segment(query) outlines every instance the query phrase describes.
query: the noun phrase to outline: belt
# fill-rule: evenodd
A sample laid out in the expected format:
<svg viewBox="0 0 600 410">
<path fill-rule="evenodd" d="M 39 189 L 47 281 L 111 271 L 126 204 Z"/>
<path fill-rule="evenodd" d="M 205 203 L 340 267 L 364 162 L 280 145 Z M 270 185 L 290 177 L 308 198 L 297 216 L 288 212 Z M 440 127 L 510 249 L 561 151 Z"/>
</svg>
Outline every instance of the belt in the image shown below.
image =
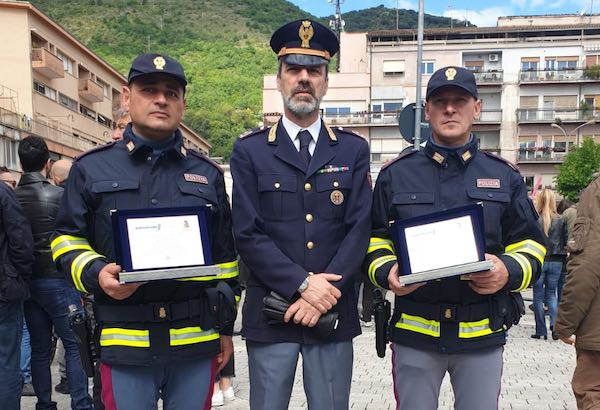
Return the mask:
<svg viewBox="0 0 600 410">
<path fill-rule="evenodd" d="M 467 322 L 480 320 L 490 316 L 491 311 L 489 302 L 467 305 L 436 303 L 425 303 L 408 300 L 401 298 L 396 298 L 395 309 L 401 312 L 424 317 L 428 319 L 437 320 L 441 322 Z"/>
<path fill-rule="evenodd" d="M 187 301 L 175 302 L 162 302 L 134 305 L 95 305 L 95 311 L 96 319 L 100 322 L 161 322 L 174 321 L 198 317 L 202 316 L 206 311 L 207 300 L 201 299 L 192 299 Z"/>
</svg>

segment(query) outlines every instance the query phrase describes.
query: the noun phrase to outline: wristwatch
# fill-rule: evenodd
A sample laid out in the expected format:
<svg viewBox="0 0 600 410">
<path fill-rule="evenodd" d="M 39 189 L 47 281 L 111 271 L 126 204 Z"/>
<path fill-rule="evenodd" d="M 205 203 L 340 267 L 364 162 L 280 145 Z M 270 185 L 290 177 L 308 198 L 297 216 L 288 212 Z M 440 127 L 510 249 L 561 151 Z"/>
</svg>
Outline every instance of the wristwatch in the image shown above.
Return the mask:
<svg viewBox="0 0 600 410">
<path fill-rule="evenodd" d="M 308 275 L 300 285 L 298 289 L 298 293 L 300 294 L 302 293 L 308 288 L 309 284 L 309 277 Z"/>
</svg>

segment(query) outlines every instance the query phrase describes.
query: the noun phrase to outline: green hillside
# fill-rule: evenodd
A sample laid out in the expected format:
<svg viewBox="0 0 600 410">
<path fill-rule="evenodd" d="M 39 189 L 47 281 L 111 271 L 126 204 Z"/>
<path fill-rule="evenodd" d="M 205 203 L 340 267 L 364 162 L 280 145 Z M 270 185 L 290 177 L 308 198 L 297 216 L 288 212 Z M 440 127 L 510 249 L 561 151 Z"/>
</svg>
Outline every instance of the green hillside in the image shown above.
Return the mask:
<svg viewBox="0 0 600 410">
<path fill-rule="evenodd" d="M 388 8 L 381 5 L 372 8 L 344 13 L 342 8 L 343 18 L 345 22 L 345 30 L 351 32 L 357 32 L 379 30 L 389 30 L 396 29 L 396 19 L 397 13 L 395 8 Z M 398 12 L 398 29 L 417 28 L 418 13 L 413 10 L 400 9 Z M 451 27 L 451 19 L 446 17 L 436 16 L 424 13 L 424 28 Z M 454 19 L 452 22 L 454 26 L 460 25 L 465 26 L 465 22 Z M 327 20 L 333 19 L 333 15 L 322 19 Z M 466 24 L 473 26 L 470 22 Z"/>
</svg>

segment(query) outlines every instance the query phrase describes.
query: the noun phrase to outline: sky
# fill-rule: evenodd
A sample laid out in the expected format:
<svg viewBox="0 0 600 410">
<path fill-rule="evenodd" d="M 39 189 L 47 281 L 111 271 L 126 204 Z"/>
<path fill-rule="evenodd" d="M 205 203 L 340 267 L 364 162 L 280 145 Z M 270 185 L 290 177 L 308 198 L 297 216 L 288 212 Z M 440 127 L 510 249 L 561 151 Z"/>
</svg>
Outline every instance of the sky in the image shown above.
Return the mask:
<svg viewBox="0 0 600 410">
<path fill-rule="evenodd" d="M 595 13 L 600 13 L 600 0 L 489 0 L 485 1 L 469 0 L 424 0 L 424 12 L 428 14 L 450 17 L 462 20 L 467 19 L 477 26 L 483 27 L 496 25 L 497 17 L 502 16 L 529 15 Z M 396 8 L 418 10 L 419 0 L 340 0 L 342 14 L 348 11 L 374 7 L 381 5 L 391 8 Z M 304 10 L 319 17 L 334 14 L 335 10 L 335 0 L 289 0 Z"/>
</svg>

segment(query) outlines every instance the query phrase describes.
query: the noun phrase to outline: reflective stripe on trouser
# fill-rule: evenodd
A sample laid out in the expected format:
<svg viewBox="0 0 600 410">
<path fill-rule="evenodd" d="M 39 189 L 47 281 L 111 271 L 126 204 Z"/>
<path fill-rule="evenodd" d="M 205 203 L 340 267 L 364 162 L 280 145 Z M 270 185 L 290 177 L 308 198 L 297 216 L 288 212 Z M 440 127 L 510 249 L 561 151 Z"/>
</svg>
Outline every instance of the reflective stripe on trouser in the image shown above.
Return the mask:
<svg viewBox="0 0 600 410">
<path fill-rule="evenodd" d="M 177 279 L 180 281 L 205 281 L 222 280 L 227 279 L 234 278 L 239 276 L 238 264 L 237 260 L 230 262 L 215 264 L 220 268 L 220 272 L 216 275 L 202 276 L 187 278 Z"/>
<path fill-rule="evenodd" d="M 79 237 L 68 235 L 62 235 L 57 237 L 52 241 L 50 245 L 52 253 L 52 257 L 55 262 L 58 257 L 64 254 L 71 251 L 78 250 L 84 250 L 93 251 L 89 243 L 86 238 Z"/>
<path fill-rule="evenodd" d="M 413 315 L 402 313 L 395 326 L 396 328 L 423 334 L 433 337 L 440 338 L 440 322 Z M 480 337 L 496 333 L 489 327 L 489 318 L 485 318 L 481 320 L 470 322 L 458 322 L 459 328 L 458 337 L 463 339 Z M 504 330 L 500 329 L 495 332 L 500 332 Z"/>
<path fill-rule="evenodd" d="M 398 409 L 437 409 L 441 383 L 446 373 L 449 373 L 455 398 L 454 408 L 462 410 L 492 410 L 498 408 L 498 399 L 501 383 L 503 347 L 477 350 L 471 353 L 455 354 L 445 354 L 433 351 L 422 350 L 393 343 L 392 348 L 392 360 L 395 395 Z"/>
<path fill-rule="evenodd" d="M 110 366 L 103 363 L 100 367 L 100 371 L 102 379 L 102 399 L 106 410 L 139 410 L 156 409 L 159 396 L 162 400 L 164 409 L 191 410 L 209 410 L 211 406 L 212 391 L 216 372 L 216 358 L 183 361 L 163 365 L 139 366 Z"/>
</svg>

